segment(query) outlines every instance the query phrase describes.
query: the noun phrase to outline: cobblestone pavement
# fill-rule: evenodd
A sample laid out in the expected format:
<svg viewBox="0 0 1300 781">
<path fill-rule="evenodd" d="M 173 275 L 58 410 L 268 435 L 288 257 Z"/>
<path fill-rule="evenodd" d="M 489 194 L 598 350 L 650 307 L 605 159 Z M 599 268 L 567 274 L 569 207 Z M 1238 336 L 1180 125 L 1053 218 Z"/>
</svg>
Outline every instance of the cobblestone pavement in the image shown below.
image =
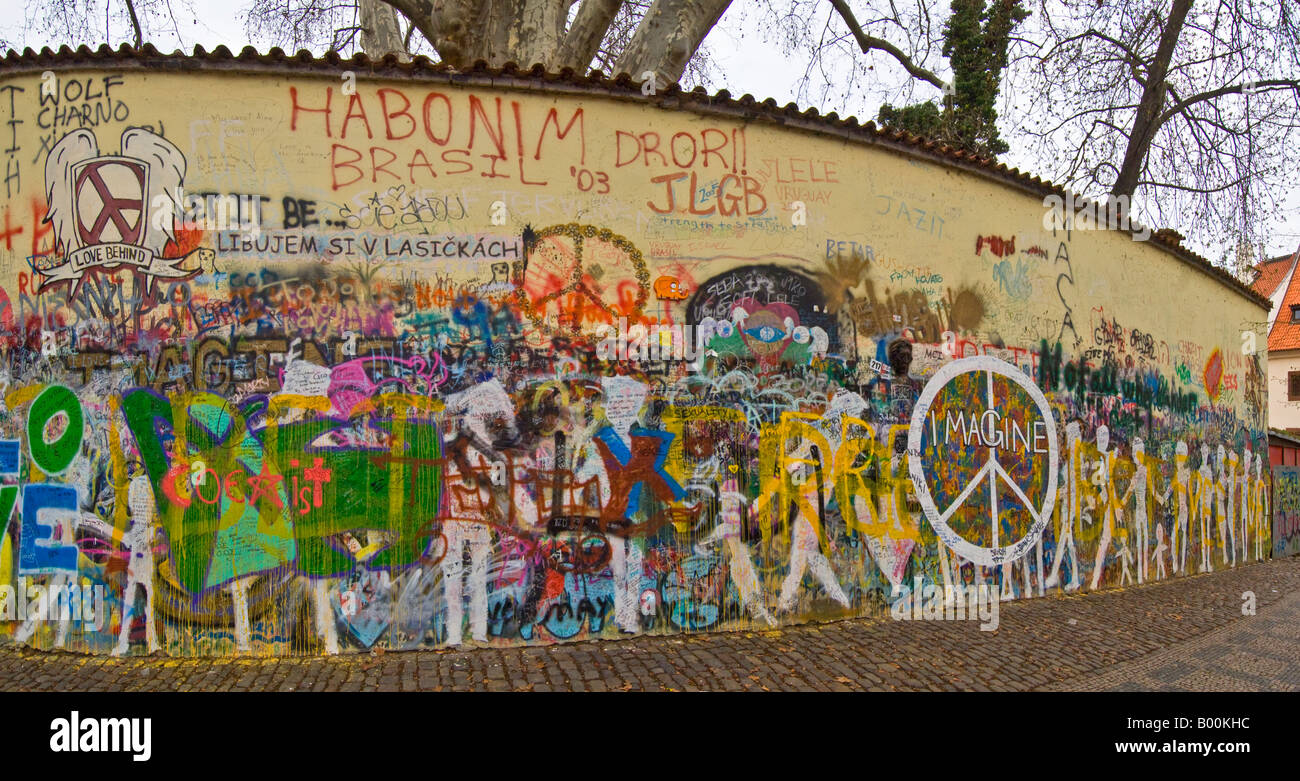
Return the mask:
<svg viewBox="0 0 1300 781">
<path fill-rule="evenodd" d="M 131 690 L 488 690 L 492 691 L 765 690 L 1296 689 L 1300 632 L 1300 559 L 1295 557 L 1146 586 L 1084 595 L 1054 596 L 1001 604 L 999 630 L 981 633 L 977 621 L 951 622 L 852 620 L 767 631 L 661 636 L 531 647 L 393 653 L 323 658 L 193 660 L 158 657 L 116 659 L 6 648 L 0 651 L 0 689 L 76 691 Z M 1256 593 L 1258 616 L 1242 617 L 1244 591 Z"/>
<path fill-rule="evenodd" d="M 1046 688 L 1053 690 L 1084 691 L 1300 691 L 1300 592 L 1292 592 L 1258 615 L 1229 623 L 1200 637 L 1153 654 Z"/>
</svg>

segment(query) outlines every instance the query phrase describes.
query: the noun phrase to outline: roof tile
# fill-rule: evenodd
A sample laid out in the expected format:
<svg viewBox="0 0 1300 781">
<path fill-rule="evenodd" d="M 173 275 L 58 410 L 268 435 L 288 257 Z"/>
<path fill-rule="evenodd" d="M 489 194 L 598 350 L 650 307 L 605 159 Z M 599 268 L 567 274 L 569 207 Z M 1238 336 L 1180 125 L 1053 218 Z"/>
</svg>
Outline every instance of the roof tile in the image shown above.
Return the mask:
<svg viewBox="0 0 1300 781">
<path fill-rule="evenodd" d="M 1250 286 L 1259 294 L 1270 298 L 1285 278 L 1295 259 L 1295 255 L 1288 255 L 1283 257 L 1276 258 L 1265 261 L 1257 267 L 1258 273 Z"/>
<path fill-rule="evenodd" d="M 1293 322 L 1292 307 L 1300 307 L 1300 275 L 1292 274 L 1268 337 L 1268 351 L 1293 350 L 1300 349 L 1300 322 Z M 1284 262 L 1272 261 L 1263 265 L 1281 266 L 1283 277 L 1298 255 L 1291 255 Z M 1280 281 L 1280 277 L 1273 285 L 1274 290 Z"/>
</svg>

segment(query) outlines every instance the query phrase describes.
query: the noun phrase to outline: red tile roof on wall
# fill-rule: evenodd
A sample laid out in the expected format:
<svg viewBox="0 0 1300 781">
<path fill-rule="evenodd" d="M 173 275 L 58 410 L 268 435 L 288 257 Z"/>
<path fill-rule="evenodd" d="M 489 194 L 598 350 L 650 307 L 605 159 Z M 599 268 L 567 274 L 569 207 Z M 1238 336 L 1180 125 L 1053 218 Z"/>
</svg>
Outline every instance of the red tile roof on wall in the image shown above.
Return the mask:
<svg viewBox="0 0 1300 781">
<path fill-rule="evenodd" d="M 1258 273 L 1250 286 L 1259 294 L 1271 298 L 1291 268 L 1296 256 L 1292 254 L 1270 259 L 1260 263 L 1257 269 Z"/>
<path fill-rule="evenodd" d="M 497 88 L 568 94 L 596 94 L 702 114 L 727 116 L 742 121 L 759 121 L 884 147 L 906 155 L 931 160 L 1007 184 L 1038 196 L 1068 196 L 1064 188 L 1005 164 L 900 130 L 878 127 L 871 121 L 862 123 L 855 117 L 841 118 L 834 112 L 823 115 L 811 107 L 801 112 L 794 102 L 782 107 L 772 98 L 760 102 L 748 93 L 737 100 L 725 89 L 711 96 L 702 86 L 687 92 L 675 83 L 646 98 L 638 82 L 625 72 L 611 78 L 596 70 L 585 76 L 567 67 L 552 73 L 539 63 L 527 69 L 510 62 L 497 69 L 480 60 L 464 71 L 419 55 L 404 63 L 392 54 L 374 60 L 359 52 L 349 59 L 331 51 L 317 58 L 305 49 L 292 56 L 275 46 L 264 55 L 248 45 L 236 57 L 224 44 L 209 52 L 196 45 L 192 57 L 179 51 L 166 55 L 147 42 L 138 50 L 124 44 L 115 50 L 104 44 L 94 51 L 83 44 L 75 50 L 65 45 L 56 52 L 46 47 L 38 53 L 27 47 L 21 54 L 11 49 L 0 61 L 0 77 L 9 72 L 38 72 L 50 66 L 135 68 L 175 72 L 218 71 L 297 73 L 337 76 L 340 67 L 387 77 L 489 85 Z M 1184 247 L 1172 232 L 1153 231 L 1148 242 L 1260 306 L 1271 308 L 1271 302 L 1227 271 Z M 1142 229 L 1135 223 L 1132 233 Z"/>
<path fill-rule="evenodd" d="M 1268 351 L 1291 350 L 1300 349 L 1300 322 L 1292 322 L 1291 306 L 1300 307 L 1300 274 L 1292 274 L 1269 334 L 1268 341 Z M 1296 254 L 1288 256 L 1285 262 L 1274 264 L 1288 269 L 1300 253 L 1300 249 Z"/>
</svg>

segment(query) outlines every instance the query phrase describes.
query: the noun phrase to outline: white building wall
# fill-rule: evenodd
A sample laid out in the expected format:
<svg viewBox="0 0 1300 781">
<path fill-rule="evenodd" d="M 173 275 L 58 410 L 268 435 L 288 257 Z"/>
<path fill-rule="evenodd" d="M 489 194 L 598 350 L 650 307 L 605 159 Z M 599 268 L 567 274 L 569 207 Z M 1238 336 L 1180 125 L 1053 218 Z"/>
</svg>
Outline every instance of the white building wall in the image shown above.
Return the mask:
<svg viewBox="0 0 1300 781">
<path fill-rule="evenodd" d="M 1293 371 L 1300 371 L 1300 351 L 1293 351 L 1269 353 L 1268 362 L 1268 424 L 1270 428 L 1283 429 L 1293 429 L 1300 428 L 1300 401 L 1288 401 L 1287 374 Z"/>
</svg>

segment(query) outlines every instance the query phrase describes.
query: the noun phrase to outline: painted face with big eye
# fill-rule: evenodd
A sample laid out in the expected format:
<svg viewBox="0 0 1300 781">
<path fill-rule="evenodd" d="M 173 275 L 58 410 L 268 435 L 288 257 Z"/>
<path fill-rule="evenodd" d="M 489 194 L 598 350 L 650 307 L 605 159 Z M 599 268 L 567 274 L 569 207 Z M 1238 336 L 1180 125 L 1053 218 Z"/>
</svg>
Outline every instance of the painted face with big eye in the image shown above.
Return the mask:
<svg viewBox="0 0 1300 781">
<path fill-rule="evenodd" d="M 745 322 L 741 331 L 743 341 L 752 353 L 762 359 L 777 359 L 789 344 L 791 336 L 786 330 L 785 324 L 777 314 L 769 310 L 758 310 L 749 316 Z"/>
</svg>

